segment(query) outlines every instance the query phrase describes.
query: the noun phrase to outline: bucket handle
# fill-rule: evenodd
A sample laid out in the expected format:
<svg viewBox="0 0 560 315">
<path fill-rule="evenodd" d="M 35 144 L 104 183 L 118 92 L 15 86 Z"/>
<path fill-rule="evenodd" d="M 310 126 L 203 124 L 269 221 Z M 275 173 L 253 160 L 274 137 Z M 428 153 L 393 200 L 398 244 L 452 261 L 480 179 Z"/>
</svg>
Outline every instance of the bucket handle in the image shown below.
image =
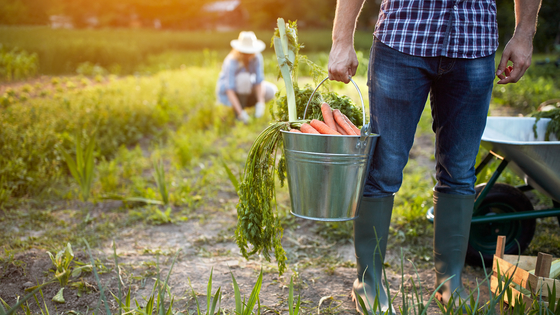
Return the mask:
<svg viewBox="0 0 560 315">
<path fill-rule="evenodd" d="M 353 84 L 358 92 L 360 99 L 362 107 L 363 121 L 359 139 L 355 148 L 360 149 L 365 148 L 366 144 L 366 139 L 371 133 L 369 129 L 369 124 L 366 125 L 365 107 L 362 95 L 360 89 L 351 77 L 348 77 Z M 327 77 L 321 81 L 315 89 L 311 95 L 309 100 L 305 108 L 303 119 L 305 119 L 306 115 L 307 109 L 314 95 L 318 89 L 325 81 L 330 78 Z"/>
</svg>

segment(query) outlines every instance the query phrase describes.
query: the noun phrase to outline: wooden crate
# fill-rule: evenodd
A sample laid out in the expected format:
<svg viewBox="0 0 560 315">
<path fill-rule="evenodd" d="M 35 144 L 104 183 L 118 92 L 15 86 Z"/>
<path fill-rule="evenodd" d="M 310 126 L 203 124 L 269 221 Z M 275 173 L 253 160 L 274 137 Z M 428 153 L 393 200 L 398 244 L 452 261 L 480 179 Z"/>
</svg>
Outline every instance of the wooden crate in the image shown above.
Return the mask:
<svg viewBox="0 0 560 315">
<path fill-rule="evenodd" d="M 551 291 L 555 285 L 556 289 L 556 300 L 560 300 L 560 280 L 557 280 L 549 278 L 552 259 L 552 255 L 541 253 L 536 257 L 532 256 L 504 255 L 505 236 L 499 236 L 493 263 L 493 273 L 491 277 L 491 289 L 497 295 L 501 293 L 499 283 L 502 282 L 502 291 L 504 288 L 506 279 L 512 279 L 510 286 L 512 293 L 511 302 L 505 292 L 503 300 L 511 306 L 515 306 L 518 301 L 522 299 L 528 309 L 533 303 L 534 299 L 540 301 L 542 296 L 542 303 L 548 307 L 549 293 L 549 287 Z M 535 269 L 535 274 L 532 274 L 527 271 Z"/>
</svg>

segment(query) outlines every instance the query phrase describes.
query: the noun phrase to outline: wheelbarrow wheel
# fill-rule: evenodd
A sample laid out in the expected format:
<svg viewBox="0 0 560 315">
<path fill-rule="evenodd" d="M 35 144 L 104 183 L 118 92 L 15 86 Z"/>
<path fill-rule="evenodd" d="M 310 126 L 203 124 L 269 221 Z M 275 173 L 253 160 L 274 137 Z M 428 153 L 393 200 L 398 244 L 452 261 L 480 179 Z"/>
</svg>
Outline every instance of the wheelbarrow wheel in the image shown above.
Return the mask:
<svg viewBox="0 0 560 315">
<path fill-rule="evenodd" d="M 492 266 L 493 256 L 496 250 L 497 236 L 502 235 L 506 236 L 506 241 L 504 253 L 517 255 L 521 253 L 528 247 L 535 233 L 536 219 L 524 219 L 482 224 L 472 224 L 471 227 L 466 259 L 466 264 L 477 266 L 482 266 L 481 254 L 486 267 Z M 490 216 L 497 214 L 530 211 L 534 210 L 532 203 L 524 193 L 515 187 L 506 184 L 496 183 L 479 206 L 478 215 Z M 476 193 L 477 195 L 482 191 L 486 184 L 476 185 Z"/>
</svg>

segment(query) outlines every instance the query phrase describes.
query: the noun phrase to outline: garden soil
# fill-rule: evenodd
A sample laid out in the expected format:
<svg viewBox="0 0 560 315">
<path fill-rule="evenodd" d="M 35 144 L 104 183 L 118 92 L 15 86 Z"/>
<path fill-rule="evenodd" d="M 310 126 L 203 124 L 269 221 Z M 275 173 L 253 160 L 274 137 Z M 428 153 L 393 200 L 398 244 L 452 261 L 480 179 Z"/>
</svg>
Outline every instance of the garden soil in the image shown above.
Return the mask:
<svg viewBox="0 0 560 315">
<path fill-rule="evenodd" d="M 296 226 L 285 233 L 283 240 L 289 259 L 301 261 L 289 264 L 289 270 L 280 276 L 275 267 L 275 261 L 268 262 L 260 256 L 247 260 L 241 256 L 233 238 L 224 236 L 223 232 L 232 233 L 237 218 L 233 210 L 201 220 L 191 220 L 179 224 L 155 226 L 141 231 L 135 230 L 125 231 L 115 239 L 121 281 L 124 291 L 130 289 L 133 297 L 142 307 L 147 303 L 146 298 L 152 296 L 155 280 L 159 274 L 163 281 L 172 267 L 168 285 L 174 298 L 174 308 L 187 314 L 196 308 L 196 301 L 192 298 L 196 295 L 202 309 L 206 309 L 206 295 L 209 279 L 212 274 L 212 295 L 220 287 L 222 294 L 221 308 L 232 311 L 235 307 L 232 276 L 239 285 L 242 295 L 248 298 L 261 270 L 263 277 L 260 299 L 262 313 L 287 314 L 288 287 L 293 276 L 295 294 L 301 296 L 304 314 L 356 314 L 350 295 L 350 290 L 355 277 L 353 245 L 349 242 L 343 245 L 335 243 L 330 244 L 314 231 L 313 222 L 296 218 L 292 223 Z M 16 257 L 17 261 L 25 262 L 25 269 L 11 265 L 0 279 L 0 297 L 10 305 L 15 305 L 17 298 L 26 295 L 25 290 L 47 279 L 51 261 L 45 251 L 31 250 Z M 54 313 L 90 313 L 95 309 L 106 309 L 100 302 L 101 293 L 93 274 L 88 272 L 79 279 L 84 285 L 83 291 L 68 285 L 64 291 L 65 304 L 56 303 L 51 300 L 61 287 L 57 282 L 44 287 L 38 299 L 40 307 Z M 404 262 L 401 276 L 399 248 L 394 247 L 387 252 L 386 276 L 397 308 L 402 305 L 401 285 L 412 291 L 413 278 L 425 304 L 433 291 L 434 281 L 433 268 L 426 264 L 420 264 L 415 268 L 409 260 Z M 119 283 L 114 261 L 112 244 L 106 244 L 100 248 L 93 250 L 92 257 L 99 259 L 98 268 L 109 270 L 99 275 L 109 302 L 109 307 L 114 313 L 118 306 L 111 295 L 119 296 Z M 473 287 L 484 278 L 484 271 L 467 267 L 463 280 Z M 91 258 L 85 253 L 76 252 L 76 260 L 86 262 Z M 429 306 L 429 314 L 440 314 L 437 304 L 433 301 Z M 40 312 L 35 300 L 31 299 L 28 304 L 34 313 Z M 481 285 L 481 298 L 487 296 L 488 288 Z M 417 257 L 407 257 L 410 261 L 416 261 Z"/>
<path fill-rule="evenodd" d="M 173 309 L 190 315 L 196 308 L 195 296 L 204 311 L 210 275 L 213 295 L 219 287 L 222 293 L 221 306 L 229 315 L 235 308 L 233 277 L 238 284 L 242 295 L 248 299 L 261 271 L 263 276 L 260 298 L 261 314 L 288 314 L 287 302 L 290 280 L 294 279 L 294 294 L 301 297 L 303 314 L 357 314 L 350 296 L 352 284 L 356 276 L 353 244 L 348 238 L 345 242 L 331 241 L 318 232 L 325 231 L 325 224 L 289 216 L 282 241 L 288 257 L 288 270 L 282 275 L 278 275 L 275 259 L 269 262 L 258 256 L 247 259 L 241 256 L 234 237 L 237 197 L 234 193 L 223 191 L 204 208 L 191 215 L 186 221 L 173 224 L 136 227 L 121 231 L 113 238 L 118 260 L 116 269 L 112 242 L 93 249 L 91 254 L 75 249 L 76 261 L 89 262 L 91 257 L 95 259 L 103 289 L 108 301 L 108 307 L 113 314 L 118 307 L 114 297 L 130 289 L 132 299 L 142 306 L 146 305 L 148 297 L 153 296 L 154 284 L 159 275 L 163 282 L 171 268 L 167 292 L 173 296 Z M 428 314 L 441 314 L 435 301 L 427 304 L 434 287 L 434 273 L 431 258 L 410 256 L 410 245 L 394 243 L 390 236 L 386 262 L 386 276 L 397 310 L 403 305 L 402 286 L 408 290 L 407 299 L 415 298 L 409 305 L 421 302 L 429 307 Z M 57 282 L 44 287 L 37 301 L 31 298 L 27 303 L 34 314 L 48 309 L 50 313 L 79 314 L 106 313 L 100 298 L 102 293 L 92 272 L 73 279 L 63 292 L 65 303 L 56 303 L 51 300 L 61 287 Z M 9 265 L 0 276 L 0 298 L 13 307 L 17 300 L 27 294 L 26 290 L 52 277 L 52 264 L 46 252 L 34 248 L 15 257 L 16 264 Z M 473 289 L 480 283 L 480 297 L 483 302 L 488 296 L 488 287 L 484 280 L 485 270 L 466 267 L 463 282 Z M 430 138 L 420 138 L 410 156 L 423 166 L 431 164 L 429 153 L 433 146 Z M 121 206 L 119 202 L 93 204 L 93 218 L 102 212 L 115 210 Z M 413 243 L 421 244 L 431 252 L 431 236 L 422 236 Z M 279 197 L 279 204 L 288 204 L 287 196 Z"/>
</svg>

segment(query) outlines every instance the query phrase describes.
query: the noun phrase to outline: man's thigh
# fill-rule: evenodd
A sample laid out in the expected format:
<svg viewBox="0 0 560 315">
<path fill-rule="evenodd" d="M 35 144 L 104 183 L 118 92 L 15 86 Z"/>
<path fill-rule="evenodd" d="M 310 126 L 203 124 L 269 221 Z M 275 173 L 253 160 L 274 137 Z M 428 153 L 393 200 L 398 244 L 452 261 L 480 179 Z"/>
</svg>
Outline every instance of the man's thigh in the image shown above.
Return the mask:
<svg viewBox="0 0 560 315">
<path fill-rule="evenodd" d="M 436 135 L 436 178 L 438 182 L 435 189 L 440 192 L 454 194 L 474 194 L 475 173 L 475 162 L 480 144 L 480 140 L 485 127 L 492 90 L 495 70 L 494 56 L 476 59 L 455 59 L 452 65 L 443 65 L 444 70 L 432 86 L 431 101 L 433 120 L 433 129 Z"/>
<path fill-rule="evenodd" d="M 370 120 L 373 132 L 380 135 L 376 146 L 371 156 L 369 173 L 364 191 L 364 196 L 371 197 L 382 197 L 398 192 L 402 182 L 402 172 L 408 160 L 409 152 L 413 144 L 415 131 L 426 102 L 435 68 L 433 58 L 425 58 L 407 55 L 399 52 L 385 45 L 374 39 L 370 57 L 370 67 L 368 73 L 368 81 L 370 105 Z"/>
</svg>

